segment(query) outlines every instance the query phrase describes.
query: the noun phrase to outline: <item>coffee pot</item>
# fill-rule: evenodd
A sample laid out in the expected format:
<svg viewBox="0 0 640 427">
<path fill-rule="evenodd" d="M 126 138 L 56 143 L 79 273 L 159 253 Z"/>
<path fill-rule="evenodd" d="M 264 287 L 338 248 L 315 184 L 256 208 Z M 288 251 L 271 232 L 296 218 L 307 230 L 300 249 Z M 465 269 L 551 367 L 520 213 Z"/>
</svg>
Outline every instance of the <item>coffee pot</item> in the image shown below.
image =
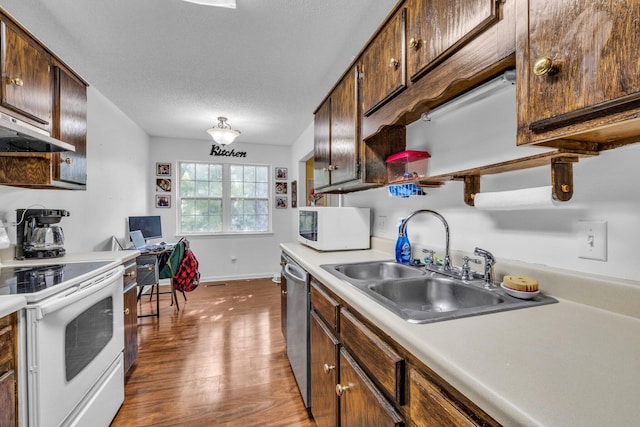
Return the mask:
<svg viewBox="0 0 640 427">
<path fill-rule="evenodd" d="M 33 258 L 47 258 L 60 257 L 65 254 L 64 243 L 64 234 L 61 227 L 55 224 L 59 223 L 63 217 L 69 216 L 69 212 L 65 210 L 55 209 L 17 209 L 17 220 L 18 224 L 16 234 L 16 259 Z"/>
</svg>

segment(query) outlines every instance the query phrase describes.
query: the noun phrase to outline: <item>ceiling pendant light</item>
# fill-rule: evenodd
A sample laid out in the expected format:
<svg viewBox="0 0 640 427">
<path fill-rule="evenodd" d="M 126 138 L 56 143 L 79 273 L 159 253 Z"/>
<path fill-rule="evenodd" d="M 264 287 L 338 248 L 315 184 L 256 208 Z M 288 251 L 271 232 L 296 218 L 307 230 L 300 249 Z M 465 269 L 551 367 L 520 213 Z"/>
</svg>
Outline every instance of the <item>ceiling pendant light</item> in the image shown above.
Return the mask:
<svg viewBox="0 0 640 427">
<path fill-rule="evenodd" d="M 236 9 L 236 0 L 182 0 L 184 1 L 202 5 L 209 6 L 213 6 Z"/>
<path fill-rule="evenodd" d="M 223 146 L 231 143 L 240 135 L 239 131 L 231 129 L 231 128 L 226 122 L 228 118 L 222 117 L 218 117 L 218 123 L 217 127 L 213 127 L 207 130 L 207 133 L 209 133 L 215 142 Z"/>
</svg>

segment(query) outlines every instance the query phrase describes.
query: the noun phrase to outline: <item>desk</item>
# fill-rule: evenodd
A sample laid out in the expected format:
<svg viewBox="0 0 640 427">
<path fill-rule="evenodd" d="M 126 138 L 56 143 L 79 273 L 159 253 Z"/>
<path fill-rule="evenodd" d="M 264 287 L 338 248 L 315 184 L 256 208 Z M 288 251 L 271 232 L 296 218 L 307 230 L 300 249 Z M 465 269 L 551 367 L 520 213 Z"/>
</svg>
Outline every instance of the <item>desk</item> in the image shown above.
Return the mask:
<svg viewBox="0 0 640 427">
<path fill-rule="evenodd" d="M 151 314 L 142 315 L 138 315 L 138 318 L 147 317 L 155 317 L 159 318 L 159 273 L 166 263 L 169 256 L 173 250 L 172 247 L 163 250 L 143 253 L 136 258 L 137 269 L 136 273 L 137 281 L 137 286 L 139 287 L 137 299 L 140 300 L 145 286 L 152 286 L 151 293 L 151 297 L 153 297 L 153 288 L 155 285 L 156 303 L 156 312 Z"/>
</svg>

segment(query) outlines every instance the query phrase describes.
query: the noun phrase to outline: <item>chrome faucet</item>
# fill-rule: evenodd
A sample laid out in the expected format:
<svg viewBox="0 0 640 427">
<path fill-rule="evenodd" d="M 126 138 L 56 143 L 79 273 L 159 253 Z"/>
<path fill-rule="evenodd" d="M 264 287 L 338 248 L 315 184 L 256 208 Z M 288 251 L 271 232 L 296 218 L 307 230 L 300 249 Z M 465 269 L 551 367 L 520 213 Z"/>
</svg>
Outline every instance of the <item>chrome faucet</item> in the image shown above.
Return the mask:
<svg viewBox="0 0 640 427">
<path fill-rule="evenodd" d="M 443 264 L 441 269 L 444 271 L 450 271 L 453 269 L 451 264 L 450 253 L 450 247 L 449 238 L 450 236 L 448 223 L 443 216 L 435 211 L 427 209 L 423 209 L 412 212 L 410 215 L 408 215 L 401 225 L 399 235 L 406 238 L 406 230 L 408 221 L 417 214 L 422 213 L 428 213 L 438 218 L 443 224 L 445 228 L 446 239 L 445 244 L 445 256 Z"/>
<path fill-rule="evenodd" d="M 489 251 L 476 247 L 474 251 L 474 255 L 483 257 L 485 262 L 484 265 L 484 287 L 488 288 L 494 286 L 493 281 L 493 267 L 496 262 L 495 258 Z"/>
</svg>

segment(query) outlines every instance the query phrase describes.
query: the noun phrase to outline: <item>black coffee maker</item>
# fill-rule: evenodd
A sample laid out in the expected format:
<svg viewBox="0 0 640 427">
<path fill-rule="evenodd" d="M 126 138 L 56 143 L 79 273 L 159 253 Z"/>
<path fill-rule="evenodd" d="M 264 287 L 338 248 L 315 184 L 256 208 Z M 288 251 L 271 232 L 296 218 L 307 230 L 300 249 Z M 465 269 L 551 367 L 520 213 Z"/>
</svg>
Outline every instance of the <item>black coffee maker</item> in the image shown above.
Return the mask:
<svg viewBox="0 0 640 427">
<path fill-rule="evenodd" d="M 50 258 L 61 257 L 65 254 L 64 243 L 64 235 L 61 227 L 54 225 L 61 221 L 62 217 L 69 216 L 69 212 L 65 210 L 55 209 L 17 209 L 16 250 L 15 259 L 36 258 Z"/>
</svg>

